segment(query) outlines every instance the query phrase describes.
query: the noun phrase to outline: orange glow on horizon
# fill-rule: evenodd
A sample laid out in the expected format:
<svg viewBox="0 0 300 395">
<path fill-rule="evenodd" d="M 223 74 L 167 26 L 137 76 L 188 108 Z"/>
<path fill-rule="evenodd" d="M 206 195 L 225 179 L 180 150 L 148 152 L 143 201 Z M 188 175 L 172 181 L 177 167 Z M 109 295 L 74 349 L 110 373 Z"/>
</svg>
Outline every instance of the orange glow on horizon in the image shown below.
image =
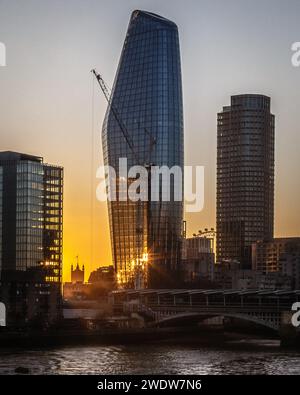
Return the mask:
<svg viewBox="0 0 300 395">
<path fill-rule="evenodd" d="M 70 185 L 65 177 L 64 217 L 63 267 L 63 282 L 70 281 L 71 265 L 77 264 L 76 256 L 79 257 L 79 266 L 85 265 L 85 281 L 87 281 L 91 272 L 101 266 L 112 265 L 111 249 L 109 231 L 107 208 L 106 203 L 96 201 L 96 195 L 93 199 L 93 204 L 91 204 L 90 192 L 91 188 L 88 180 L 82 178 L 82 183 L 83 187 L 75 191 L 73 190 L 74 184 Z"/>
</svg>

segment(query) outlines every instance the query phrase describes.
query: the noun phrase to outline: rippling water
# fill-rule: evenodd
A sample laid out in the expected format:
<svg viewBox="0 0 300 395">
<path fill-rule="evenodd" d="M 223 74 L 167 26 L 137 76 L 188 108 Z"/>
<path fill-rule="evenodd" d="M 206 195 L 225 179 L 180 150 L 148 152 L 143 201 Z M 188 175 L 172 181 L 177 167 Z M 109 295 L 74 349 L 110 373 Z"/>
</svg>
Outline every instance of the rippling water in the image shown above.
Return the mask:
<svg viewBox="0 0 300 395">
<path fill-rule="evenodd" d="M 154 344 L 140 345 L 69 347 L 38 350 L 0 350 L 0 374 L 13 374 L 17 367 L 28 367 L 31 374 L 300 374 L 300 352 L 282 350 L 276 341 L 249 343 L 246 348 L 242 345 L 216 348 L 193 345 L 176 345 L 168 344 L 162 345 Z"/>
</svg>

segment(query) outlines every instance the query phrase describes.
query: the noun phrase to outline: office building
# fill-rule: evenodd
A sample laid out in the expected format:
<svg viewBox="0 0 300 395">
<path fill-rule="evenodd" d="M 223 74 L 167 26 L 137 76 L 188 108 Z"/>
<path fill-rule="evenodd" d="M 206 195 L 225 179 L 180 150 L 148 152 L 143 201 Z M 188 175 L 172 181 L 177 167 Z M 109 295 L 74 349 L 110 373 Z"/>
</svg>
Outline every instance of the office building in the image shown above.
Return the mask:
<svg viewBox="0 0 300 395">
<path fill-rule="evenodd" d="M 217 262 L 229 260 L 236 260 L 240 262 L 242 268 L 247 269 L 251 268 L 251 245 L 258 240 L 271 240 L 273 236 L 274 208 L 274 116 L 270 111 L 270 98 L 263 95 L 246 94 L 231 96 L 231 105 L 223 108 L 222 112 L 218 114 L 217 137 L 217 205 L 216 209 L 217 235 L 216 249 L 217 253 Z"/>
<path fill-rule="evenodd" d="M 127 158 L 128 168 L 137 165 L 167 166 L 171 168 L 176 165 L 183 169 L 183 112 L 180 56 L 178 30 L 174 23 L 158 15 L 142 11 L 134 11 L 131 17 L 114 83 L 110 102 L 103 125 L 102 139 L 105 164 L 114 167 L 118 181 L 121 177 L 118 171 L 119 158 Z M 158 201 L 143 202 L 123 201 L 117 197 L 117 201 L 108 202 L 111 239 L 113 257 L 117 280 L 120 287 L 165 287 L 180 263 L 183 211 L 183 201 L 175 201 L 172 193 L 169 201 L 162 201 L 161 190 L 162 186 L 160 181 Z M 125 138 L 116 119 L 115 112 L 126 127 L 129 137 Z M 174 179 L 170 180 L 170 189 L 174 191 Z M 117 181 L 117 192 L 120 185 Z M 133 143 L 128 144 L 128 138 Z M 129 184 L 134 180 L 128 179 Z M 136 280 L 141 275 L 142 279 Z"/>
<path fill-rule="evenodd" d="M 285 260 L 289 260 L 300 257 L 300 237 L 288 237 L 284 238 L 275 238 L 271 240 L 267 241 L 258 241 L 252 245 L 252 269 L 260 271 L 264 273 L 277 272 L 282 272 L 282 262 Z"/>
<path fill-rule="evenodd" d="M 13 152 L 0 152 L 0 159 L 0 282 L 0 296 L 7 305 L 8 321 L 18 317 L 19 321 L 28 321 L 42 314 L 47 315 L 44 320 L 54 320 L 59 315 L 61 278 L 62 270 L 62 230 L 63 168 L 43 163 L 43 159 L 35 156 Z M 37 305 L 29 305 L 30 302 Z"/>
</svg>

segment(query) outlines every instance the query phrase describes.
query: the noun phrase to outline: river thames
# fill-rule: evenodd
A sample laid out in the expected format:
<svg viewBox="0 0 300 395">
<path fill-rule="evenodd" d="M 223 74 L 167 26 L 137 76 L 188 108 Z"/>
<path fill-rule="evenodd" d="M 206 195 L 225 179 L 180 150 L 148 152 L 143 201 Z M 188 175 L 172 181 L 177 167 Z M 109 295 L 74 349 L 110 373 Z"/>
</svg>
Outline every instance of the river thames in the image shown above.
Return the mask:
<svg viewBox="0 0 300 395">
<path fill-rule="evenodd" d="M 279 342 L 275 340 L 257 340 L 247 343 L 235 342 L 220 346 L 206 347 L 195 344 L 160 344 L 105 346 L 63 347 L 48 349 L 25 350 L 19 349 L 12 350 L 4 349 L 0 350 L 0 374 L 15 374 L 15 369 L 19 367 L 27 368 L 30 374 L 45 374 L 49 375 L 74 374 L 174 374 L 220 375 L 241 374 L 260 374 L 269 375 L 300 374 L 300 350 L 284 350 L 279 347 Z"/>
</svg>

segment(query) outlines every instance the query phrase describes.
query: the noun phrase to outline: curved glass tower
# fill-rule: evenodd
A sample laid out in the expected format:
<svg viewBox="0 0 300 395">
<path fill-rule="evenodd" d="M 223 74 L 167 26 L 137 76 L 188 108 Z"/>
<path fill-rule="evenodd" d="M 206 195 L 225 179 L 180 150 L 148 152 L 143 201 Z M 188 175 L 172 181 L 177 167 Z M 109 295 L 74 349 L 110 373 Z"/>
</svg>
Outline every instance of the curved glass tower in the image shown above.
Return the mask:
<svg viewBox="0 0 300 395">
<path fill-rule="evenodd" d="M 118 168 L 120 158 L 127 158 L 128 168 L 135 165 L 174 166 L 178 166 L 183 170 L 183 115 L 181 73 L 178 27 L 172 22 L 160 16 L 145 11 L 134 11 L 131 17 L 115 79 L 110 103 L 107 110 L 103 126 L 102 136 L 104 159 L 105 164 L 113 167 L 116 171 L 116 189 L 118 193 L 121 177 Z M 170 201 L 161 201 L 161 184 L 159 201 L 147 202 L 120 201 L 117 193 L 117 200 L 108 202 L 113 257 L 119 285 L 125 287 L 162 287 L 169 283 L 180 259 L 182 221 L 183 217 L 183 201 L 175 201 L 172 192 Z M 129 145 L 114 114 L 116 110 L 134 146 Z M 171 191 L 174 185 L 174 180 L 171 176 Z M 134 180 L 129 178 L 125 181 L 129 184 Z"/>
</svg>

